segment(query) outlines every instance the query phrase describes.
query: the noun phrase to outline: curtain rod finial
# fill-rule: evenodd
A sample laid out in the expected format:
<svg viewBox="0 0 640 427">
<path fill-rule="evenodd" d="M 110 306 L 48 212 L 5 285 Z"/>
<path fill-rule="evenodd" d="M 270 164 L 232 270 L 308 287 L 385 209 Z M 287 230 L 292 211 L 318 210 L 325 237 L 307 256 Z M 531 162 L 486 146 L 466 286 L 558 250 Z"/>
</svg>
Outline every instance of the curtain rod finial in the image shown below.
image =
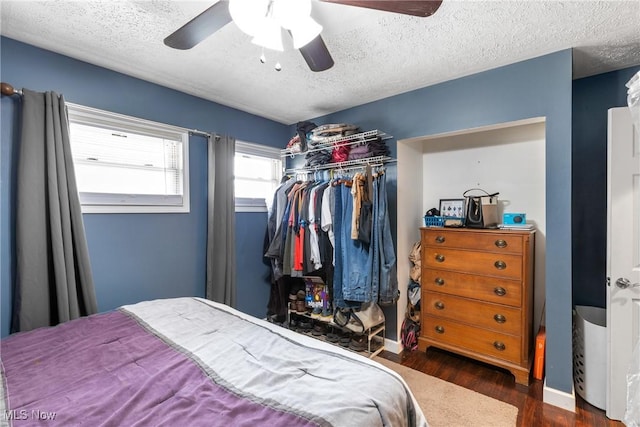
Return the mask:
<svg viewBox="0 0 640 427">
<path fill-rule="evenodd" d="M 21 93 L 17 90 L 11 85 L 7 83 L 1 81 L 0 86 L 0 91 L 2 95 L 11 96 L 15 94 Z"/>
</svg>

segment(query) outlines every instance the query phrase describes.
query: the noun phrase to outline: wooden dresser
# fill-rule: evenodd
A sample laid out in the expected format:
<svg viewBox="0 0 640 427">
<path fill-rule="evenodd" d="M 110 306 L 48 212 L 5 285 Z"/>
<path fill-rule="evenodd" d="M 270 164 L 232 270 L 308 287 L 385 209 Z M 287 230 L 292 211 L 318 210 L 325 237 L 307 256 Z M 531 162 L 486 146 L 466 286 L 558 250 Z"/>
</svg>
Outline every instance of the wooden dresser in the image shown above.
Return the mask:
<svg viewBox="0 0 640 427">
<path fill-rule="evenodd" d="M 487 230 L 460 228 L 421 228 L 421 248 L 422 264 L 421 287 L 422 296 L 421 305 L 422 322 L 419 349 L 424 352 L 429 346 L 434 346 L 507 369 L 514 375 L 517 383 L 528 385 L 533 356 L 533 298 L 534 230 Z"/>
</svg>

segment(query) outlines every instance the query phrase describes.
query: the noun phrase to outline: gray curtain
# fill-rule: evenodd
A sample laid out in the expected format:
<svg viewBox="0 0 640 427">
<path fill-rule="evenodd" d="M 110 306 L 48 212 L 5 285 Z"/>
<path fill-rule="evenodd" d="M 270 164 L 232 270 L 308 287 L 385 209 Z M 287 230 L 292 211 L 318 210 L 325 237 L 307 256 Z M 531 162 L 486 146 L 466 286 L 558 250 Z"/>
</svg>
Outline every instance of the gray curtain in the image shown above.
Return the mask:
<svg viewBox="0 0 640 427">
<path fill-rule="evenodd" d="M 234 307 L 236 302 L 235 241 L 235 215 L 234 182 L 235 139 L 227 136 L 214 135 L 210 139 L 208 145 L 208 214 L 207 251 L 206 298 L 218 302 Z"/>
<path fill-rule="evenodd" d="M 24 89 L 23 97 L 21 140 L 17 170 L 16 245 L 16 282 L 14 293 L 12 332 L 31 330 L 43 326 L 53 325 L 97 312 L 96 299 L 70 147 L 68 119 L 63 97 L 53 92 L 39 93 Z"/>
</svg>

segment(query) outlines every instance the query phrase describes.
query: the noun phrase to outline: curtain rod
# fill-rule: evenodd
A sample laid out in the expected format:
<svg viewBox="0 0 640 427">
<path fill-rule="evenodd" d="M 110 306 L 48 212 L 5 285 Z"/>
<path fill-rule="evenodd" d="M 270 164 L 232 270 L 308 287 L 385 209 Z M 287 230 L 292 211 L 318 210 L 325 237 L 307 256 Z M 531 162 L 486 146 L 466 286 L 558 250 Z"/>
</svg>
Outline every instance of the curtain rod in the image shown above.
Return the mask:
<svg viewBox="0 0 640 427">
<path fill-rule="evenodd" d="M 0 91 L 2 95 L 11 96 L 16 95 L 20 95 L 20 97 L 23 93 L 21 89 L 16 89 L 11 85 L 7 83 L 1 81 L 0 86 Z"/>
<path fill-rule="evenodd" d="M 4 82 L 0 82 L 0 92 L 2 95 L 9 96 L 18 95 L 22 97 L 23 93 L 22 89 L 15 89 L 11 84 Z M 219 139 L 219 136 L 214 133 L 210 132 L 202 131 L 195 129 L 184 129 L 191 134 L 196 135 L 204 136 L 213 140 Z"/>
</svg>

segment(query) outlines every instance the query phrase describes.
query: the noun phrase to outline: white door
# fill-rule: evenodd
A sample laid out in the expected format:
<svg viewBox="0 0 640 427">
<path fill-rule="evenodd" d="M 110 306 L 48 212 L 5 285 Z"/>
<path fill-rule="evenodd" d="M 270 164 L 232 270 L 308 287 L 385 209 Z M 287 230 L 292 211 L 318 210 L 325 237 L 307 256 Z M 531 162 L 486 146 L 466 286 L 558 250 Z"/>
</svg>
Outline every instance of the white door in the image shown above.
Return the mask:
<svg viewBox="0 0 640 427">
<path fill-rule="evenodd" d="M 620 421 L 624 417 L 627 399 L 627 384 L 626 377 L 631 361 L 631 356 L 640 336 L 640 139 L 634 129 L 629 109 L 625 107 L 609 109 L 608 122 L 608 203 L 607 274 L 608 278 L 607 295 L 607 322 L 608 356 L 607 397 L 606 416 Z"/>
</svg>

